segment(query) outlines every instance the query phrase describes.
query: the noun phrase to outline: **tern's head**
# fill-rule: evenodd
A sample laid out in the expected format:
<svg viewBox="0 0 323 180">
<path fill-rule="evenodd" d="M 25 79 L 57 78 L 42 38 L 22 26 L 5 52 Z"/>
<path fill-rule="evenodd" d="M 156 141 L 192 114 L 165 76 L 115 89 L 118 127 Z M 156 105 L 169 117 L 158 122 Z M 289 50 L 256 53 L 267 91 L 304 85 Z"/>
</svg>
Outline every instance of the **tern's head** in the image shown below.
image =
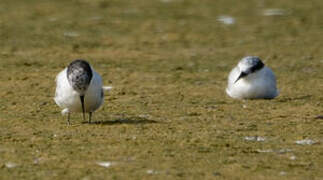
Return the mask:
<svg viewBox="0 0 323 180">
<path fill-rule="evenodd" d="M 240 75 L 238 77 L 235 82 L 236 82 L 240 79 L 249 75 L 250 74 L 254 73 L 260 70 L 264 67 L 264 63 L 261 61 L 259 57 L 253 56 L 246 56 L 248 57 L 244 57 L 238 64 L 238 67 L 240 71 Z"/>
<path fill-rule="evenodd" d="M 88 62 L 87 61 L 78 59 L 71 62 L 67 68 L 67 77 L 69 82 L 73 88 L 75 90 L 81 94 L 84 94 L 90 84 L 93 74 L 92 69 Z"/>
</svg>

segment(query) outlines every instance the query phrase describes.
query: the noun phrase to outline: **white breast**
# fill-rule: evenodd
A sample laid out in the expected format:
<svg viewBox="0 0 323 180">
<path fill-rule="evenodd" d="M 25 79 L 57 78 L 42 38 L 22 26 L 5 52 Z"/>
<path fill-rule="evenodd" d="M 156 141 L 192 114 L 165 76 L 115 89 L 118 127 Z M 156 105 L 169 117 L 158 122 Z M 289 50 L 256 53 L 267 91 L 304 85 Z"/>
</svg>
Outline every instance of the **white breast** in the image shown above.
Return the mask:
<svg viewBox="0 0 323 180">
<path fill-rule="evenodd" d="M 71 85 L 69 83 L 67 77 L 67 68 L 66 68 L 58 74 L 56 78 L 56 88 L 55 97 L 54 99 L 57 105 L 61 107 L 61 108 L 68 109 L 68 112 L 82 112 L 82 108 L 79 93 L 73 89 Z M 94 71 L 93 72 L 93 76 L 90 84 L 85 94 L 85 108 L 86 112 L 93 112 L 100 107 L 103 102 L 104 99 L 102 95 L 102 80 L 99 74 Z"/>
<path fill-rule="evenodd" d="M 240 73 L 239 69 L 236 67 L 230 72 L 228 80 L 228 85 L 226 91 L 229 96 L 234 98 L 243 99 L 258 99 L 262 98 L 267 99 L 275 98 L 279 93 L 276 87 L 276 79 L 274 74 L 271 69 L 265 67 L 260 70 L 245 77 L 235 82 L 238 77 Z"/>
</svg>

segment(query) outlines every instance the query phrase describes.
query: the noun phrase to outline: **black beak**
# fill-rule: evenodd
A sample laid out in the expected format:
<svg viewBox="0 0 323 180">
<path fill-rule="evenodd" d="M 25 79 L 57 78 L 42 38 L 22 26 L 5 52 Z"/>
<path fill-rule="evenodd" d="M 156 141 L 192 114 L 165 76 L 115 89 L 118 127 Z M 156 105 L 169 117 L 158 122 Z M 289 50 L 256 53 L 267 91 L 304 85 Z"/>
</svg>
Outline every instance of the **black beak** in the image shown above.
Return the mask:
<svg viewBox="0 0 323 180">
<path fill-rule="evenodd" d="M 234 83 L 235 83 L 240 79 L 248 75 L 247 73 L 243 72 L 241 72 L 241 73 Z"/>
<path fill-rule="evenodd" d="M 80 96 L 81 103 L 82 107 L 83 115 L 83 119 L 85 122 L 85 114 L 84 101 L 84 95 L 82 96 Z"/>
</svg>

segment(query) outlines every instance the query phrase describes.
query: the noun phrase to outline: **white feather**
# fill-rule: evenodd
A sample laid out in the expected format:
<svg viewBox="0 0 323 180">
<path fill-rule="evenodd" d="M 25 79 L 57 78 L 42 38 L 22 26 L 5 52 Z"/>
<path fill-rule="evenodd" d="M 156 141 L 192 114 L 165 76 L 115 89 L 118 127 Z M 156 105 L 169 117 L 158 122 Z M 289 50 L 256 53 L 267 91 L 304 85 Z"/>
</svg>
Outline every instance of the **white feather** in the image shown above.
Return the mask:
<svg viewBox="0 0 323 180">
<path fill-rule="evenodd" d="M 230 97 L 240 99 L 270 99 L 274 98 L 278 96 L 279 92 L 276 87 L 276 79 L 274 74 L 270 68 L 266 67 L 266 66 L 261 69 L 242 78 L 237 81 L 236 81 L 239 76 L 241 72 L 239 67 L 237 66 L 233 68 L 229 75 L 228 80 L 228 85 L 226 89 L 226 92 Z"/>
<path fill-rule="evenodd" d="M 82 108 L 80 98 L 80 94 L 76 91 L 73 88 L 68 81 L 67 76 L 67 68 L 66 68 L 58 74 L 56 78 L 56 88 L 55 97 L 54 99 L 56 103 L 59 107 L 63 108 L 62 114 L 65 114 L 71 112 L 82 112 Z M 103 95 L 102 80 L 99 74 L 92 69 L 93 76 L 89 86 L 86 92 L 85 91 L 84 100 L 85 104 L 84 104 L 86 113 L 87 112 L 93 112 L 99 108 L 102 104 L 104 100 Z"/>
<path fill-rule="evenodd" d="M 104 91 L 109 91 L 114 88 L 111 86 L 104 86 L 102 87 Z"/>
</svg>

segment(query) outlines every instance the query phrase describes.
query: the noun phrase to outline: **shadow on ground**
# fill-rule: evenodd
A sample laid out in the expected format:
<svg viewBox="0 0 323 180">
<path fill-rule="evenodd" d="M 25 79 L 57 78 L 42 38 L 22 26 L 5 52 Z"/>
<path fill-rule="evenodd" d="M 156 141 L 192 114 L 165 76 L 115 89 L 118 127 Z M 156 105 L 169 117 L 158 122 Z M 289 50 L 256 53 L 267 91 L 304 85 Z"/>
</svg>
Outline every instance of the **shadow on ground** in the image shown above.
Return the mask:
<svg viewBox="0 0 323 180">
<path fill-rule="evenodd" d="M 304 95 L 306 96 L 301 96 L 295 97 L 291 98 L 293 97 L 284 97 L 280 99 L 278 99 L 278 102 L 286 102 L 300 100 L 306 100 L 312 98 L 312 95 Z"/>
<path fill-rule="evenodd" d="M 158 121 L 152 120 L 146 118 L 140 117 L 121 117 L 123 118 L 118 118 L 114 120 L 107 120 L 91 122 L 90 125 L 110 125 L 127 124 L 150 124 L 159 123 Z M 87 120 L 81 123 L 84 124 L 88 124 Z"/>
</svg>

